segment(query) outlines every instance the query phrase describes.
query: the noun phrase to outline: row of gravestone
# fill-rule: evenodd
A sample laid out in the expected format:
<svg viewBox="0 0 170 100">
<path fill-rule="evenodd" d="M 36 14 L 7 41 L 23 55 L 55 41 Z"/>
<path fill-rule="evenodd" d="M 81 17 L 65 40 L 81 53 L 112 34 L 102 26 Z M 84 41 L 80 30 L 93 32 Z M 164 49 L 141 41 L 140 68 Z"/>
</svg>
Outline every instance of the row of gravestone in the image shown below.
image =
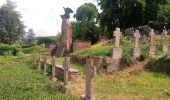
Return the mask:
<svg viewBox="0 0 170 100">
<path fill-rule="evenodd" d="M 120 46 L 120 40 L 122 36 L 122 31 L 121 33 L 120 28 L 115 28 L 117 29 L 113 32 L 113 36 L 115 37 L 114 45 L 112 53 L 112 58 L 108 67 L 108 72 L 112 72 L 113 70 L 117 70 L 120 65 L 120 61 L 122 54 L 123 51 L 121 47 Z M 141 36 L 139 30 L 135 30 L 137 31 L 133 32 L 134 43 L 133 54 L 134 59 L 139 58 L 140 56 L 139 40 Z M 153 29 L 151 29 L 151 31 L 149 33 L 149 40 L 148 51 L 148 55 L 154 57 L 156 53 L 156 48 L 154 44 L 154 36 L 155 34 Z M 164 45 L 163 48 L 164 52 L 167 53 L 168 51 L 168 46 Z"/>
<path fill-rule="evenodd" d="M 86 65 L 85 63 L 84 68 L 86 76 L 85 91 L 85 95 L 83 95 L 79 98 L 82 100 L 92 100 L 92 80 L 95 74 L 95 68 L 94 64 L 93 59 L 87 59 L 86 61 Z M 63 64 L 64 70 L 64 78 L 63 89 L 66 93 L 67 90 L 68 82 L 69 71 L 70 67 L 70 57 L 65 57 Z M 43 67 L 44 73 L 47 74 L 47 58 L 45 57 L 41 57 L 40 55 L 38 63 L 38 69 L 41 70 L 42 65 Z M 52 70 L 52 81 L 55 82 L 57 81 L 56 74 L 56 72 L 55 67 L 56 69 L 55 62 L 55 56 L 52 56 L 51 60 Z"/>
<path fill-rule="evenodd" d="M 69 68 L 70 62 L 70 57 L 65 57 L 63 64 L 64 72 L 64 77 L 63 90 L 66 91 L 67 89 L 68 82 L 69 78 L 69 74 L 70 66 Z M 44 75 L 45 74 L 47 74 L 47 57 L 43 56 L 45 57 L 41 57 L 40 55 L 38 62 L 38 68 L 40 71 L 43 66 Z M 52 76 L 50 77 L 52 77 L 52 81 L 55 82 L 57 81 L 56 74 L 56 69 L 55 56 L 52 56 L 51 59 L 52 72 Z"/>
</svg>

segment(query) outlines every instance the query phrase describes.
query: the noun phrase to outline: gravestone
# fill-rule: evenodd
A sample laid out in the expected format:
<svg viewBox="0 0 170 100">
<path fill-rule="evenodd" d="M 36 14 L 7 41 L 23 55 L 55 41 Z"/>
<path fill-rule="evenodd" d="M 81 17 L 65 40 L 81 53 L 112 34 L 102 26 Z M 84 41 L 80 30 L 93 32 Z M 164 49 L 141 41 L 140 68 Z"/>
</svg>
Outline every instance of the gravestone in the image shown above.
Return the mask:
<svg viewBox="0 0 170 100">
<path fill-rule="evenodd" d="M 60 45 L 57 47 L 56 56 L 57 57 L 62 57 L 64 53 L 65 49 L 65 46 L 64 45 Z"/>
<path fill-rule="evenodd" d="M 153 29 L 152 28 L 149 34 L 150 38 L 149 50 L 149 54 L 150 56 L 154 56 L 155 55 L 156 47 L 154 45 L 154 36 L 155 34 Z"/>
<path fill-rule="evenodd" d="M 40 54 L 38 61 L 38 70 L 41 70 L 41 56 Z"/>
<path fill-rule="evenodd" d="M 69 68 L 70 64 L 70 57 L 65 57 L 63 65 L 64 69 L 64 81 L 63 88 L 65 92 L 67 90 L 68 80 L 69 76 L 69 72 L 70 66 Z"/>
<path fill-rule="evenodd" d="M 57 81 L 56 74 L 55 59 L 55 56 L 52 56 L 51 59 L 52 71 L 52 81 L 55 82 Z"/>
<path fill-rule="evenodd" d="M 122 32 L 120 32 L 120 28 L 116 28 L 116 29 L 113 34 L 113 35 L 115 38 L 114 46 L 113 51 L 112 58 L 115 59 L 120 59 L 121 58 L 122 50 L 120 47 L 119 49 L 120 45 L 120 37 L 122 36 Z"/>
<path fill-rule="evenodd" d="M 87 59 L 86 61 L 86 65 L 84 66 L 86 77 L 86 83 L 85 88 L 86 86 L 85 93 L 86 91 L 85 95 L 81 96 L 80 99 L 81 100 L 92 100 L 92 82 L 94 75 L 94 67 L 93 69 L 94 66 L 93 59 Z"/>
<path fill-rule="evenodd" d="M 114 45 L 112 53 L 112 59 L 110 59 L 110 62 L 108 66 L 107 71 L 109 73 L 115 71 L 113 70 L 117 70 L 120 64 L 120 61 L 122 53 L 122 48 L 120 48 L 120 37 L 122 36 L 122 32 L 120 32 L 120 28 L 116 28 L 116 29 L 113 34 L 113 35 L 115 38 Z"/>
<path fill-rule="evenodd" d="M 133 36 L 134 38 L 134 45 L 133 52 L 133 56 L 135 59 L 139 57 L 140 57 L 140 52 L 139 43 L 139 39 L 141 35 L 140 36 L 139 30 L 136 30 Z"/>
<path fill-rule="evenodd" d="M 47 74 L 47 58 L 45 57 L 43 57 L 44 67 L 44 74 Z"/>
</svg>

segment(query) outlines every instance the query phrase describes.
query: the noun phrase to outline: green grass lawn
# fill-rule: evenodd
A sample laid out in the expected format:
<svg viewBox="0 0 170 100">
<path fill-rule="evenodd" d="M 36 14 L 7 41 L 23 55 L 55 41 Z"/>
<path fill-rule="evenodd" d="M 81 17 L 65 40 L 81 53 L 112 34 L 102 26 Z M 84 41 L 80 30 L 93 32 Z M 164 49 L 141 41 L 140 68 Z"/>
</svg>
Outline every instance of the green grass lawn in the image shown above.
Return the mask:
<svg viewBox="0 0 170 100">
<path fill-rule="evenodd" d="M 75 97 L 68 94 L 66 96 L 62 91 L 61 86 L 58 81 L 56 84 L 55 82 L 55 84 L 50 81 L 49 77 L 48 77 L 41 72 L 37 70 L 33 64 L 33 61 L 30 60 L 29 57 L 19 57 L 21 58 L 15 57 L 11 57 L 3 58 L 5 57 L 0 57 L 0 66 L 0 100 L 75 100 Z"/>
<path fill-rule="evenodd" d="M 138 75 L 131 75 L 130 77 L 126 78 L 121 78 L 119 77 L 115 80 L 113 80 L 109 78 L 104 75 L 101 75 L 95 78 L 94 87 L 94 99 L 97 100 L 104 100 L 102 99 L 109 100 L 170 100 L 170 76 L 166 75 L 161 73 L 149 72 L 144 71 Z"/>
</svg>

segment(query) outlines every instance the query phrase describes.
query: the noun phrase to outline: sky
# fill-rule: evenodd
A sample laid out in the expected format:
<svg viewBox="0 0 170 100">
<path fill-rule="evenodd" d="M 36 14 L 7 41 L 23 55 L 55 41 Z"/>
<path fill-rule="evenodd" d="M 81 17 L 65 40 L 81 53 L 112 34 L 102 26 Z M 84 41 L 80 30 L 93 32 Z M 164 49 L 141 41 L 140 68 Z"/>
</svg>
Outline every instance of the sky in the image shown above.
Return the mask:
<svg viewBox="0 0 170 100">
<path fill-rule="evenodd" d="M 74 12 L 75 13 L 78 7 L 85 3 L 90 2 L 95 4 L 96 6 L 97 4 L 96 0 L 10 0 L 16 2 L 17 7 L 16 10 L 19 11 L 22 16 L 22 20 L 26 26 L 26 30 L 28 30 L 30 28 L 34 29 L 36 36 L 56 36 L 58 32 L 62 31 L 61 30 L 61 20 L 62 22 L 60 15 L 64 14 L 63 6 L 64 7 L 70 7 Z M 7 0 L 0 0 L 0 6 L 2 6 L 5 2 Z M 70 20 L 74 20 L 72 17 Z M 73 15 L 74 14 L 70 15 L 73 16 Z"/>
</svg>

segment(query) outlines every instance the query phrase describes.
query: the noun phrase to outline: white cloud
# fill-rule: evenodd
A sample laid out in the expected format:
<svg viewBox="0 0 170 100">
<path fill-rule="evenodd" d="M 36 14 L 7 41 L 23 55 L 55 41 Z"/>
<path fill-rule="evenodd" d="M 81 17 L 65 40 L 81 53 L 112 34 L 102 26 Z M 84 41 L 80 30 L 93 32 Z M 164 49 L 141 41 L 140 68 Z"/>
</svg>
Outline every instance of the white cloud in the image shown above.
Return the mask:
<svg viewBox="0 0 170 100">
<path fill-rule="evenodd" d="M 96 4 L 97 3 L 93 0 L 10 0 L 16 2 L 18 7 L 17 6 L 17 11 L 18 11 L 22 14 L 23 18 L 22 20 L 24 21 L 26 26 L 27 26 L 27 30 L 29 28 L 33 28 L 36 34 L 36 36 L 55 36 L 61 29 L 61 21 L 60 14 L 61 16 L 64 12 L 63 7 L 68 7 L 72 8 L 74 12 L 75 12 L 77 8 L 81 5 L 86 2 L 91 2 Z M 0 5 L 4 4 L 5 0 L 0 0 Z"/>
</svg>

